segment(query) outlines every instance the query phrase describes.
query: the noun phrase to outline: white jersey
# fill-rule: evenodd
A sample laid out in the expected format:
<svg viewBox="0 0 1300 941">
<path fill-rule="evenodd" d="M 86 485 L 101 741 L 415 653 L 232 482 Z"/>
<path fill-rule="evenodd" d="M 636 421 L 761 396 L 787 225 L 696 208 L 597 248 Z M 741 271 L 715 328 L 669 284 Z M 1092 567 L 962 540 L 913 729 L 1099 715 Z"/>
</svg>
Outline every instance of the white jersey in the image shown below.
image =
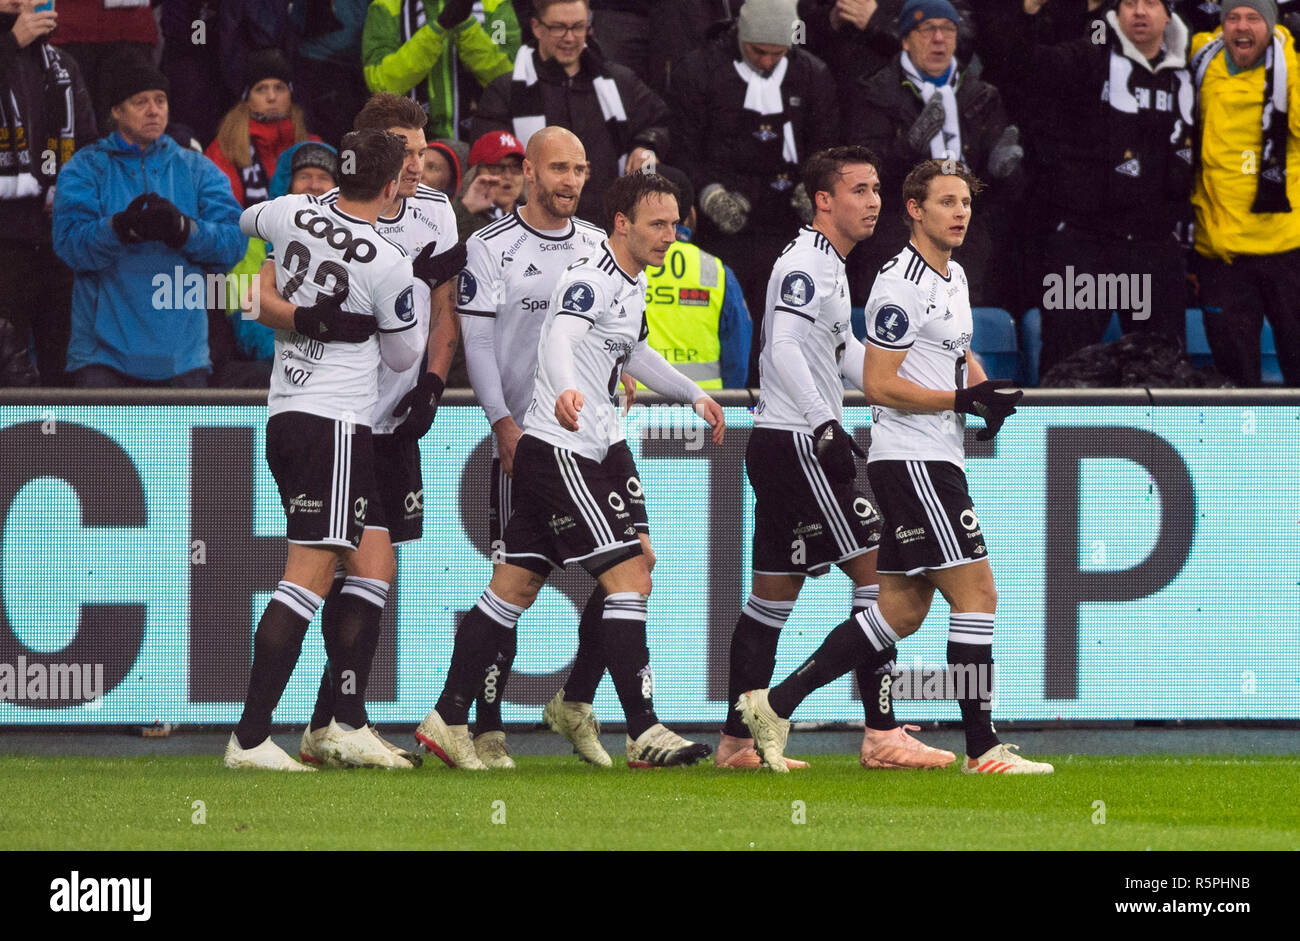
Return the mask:
<svg viewBox="0 0 1300 941">
<path fill-rule="evenodd" d="M 850 324 L 851 306 L 844 260 L 824 235 L 805 225 L 783 251 L 774 266 L 768 284 L 759 361 L 760 393 L 753 420 L 755 426 L 796 431 L 811 435 L 816 426 L 831 419 L 842 420 L 844 387 L 841 381 L 841 363 L 848 338 L 852 336 Z M 773 331 L 777 312 L 810 320 L 814 326 L 799 345 L 817 394 L 812 415 L 802 408 L 797 390 L 789 388 L 774 366 Z"/>
<path fill-rule="evenodd" d="M 495 358 L 506 407 L 516 423 L 522 426 L 533 392 L 539 338 L 555 286 L 566 268 L 580 259 L 596 255 L 606 234 L 594 225 L 578 219 L 571 219 L 566 229 L 548 233 L 531 228 L 516 211 L 472 234 L 467 240 L 467 265 L 461 275 L 457 311 L 462 315 L 495 319 Z M 496 423 L 504 414 L 488 414 L 489 422 Z M 485 398 L 482 390 L 475 389 L 482 402 Z"/>
<path fill-rule="evenodd" d="M 618 413 L 617 395 L 624 366 L 638 347 L 644 347 L 648 334 L 645 307 L 647 285 L 644 271 L 633 279 L 618 265 L 605 242 L 596 254 L 565 269 L 556 286 L 540 335 L 537 370 L 533 395 L 523 423 L 524 432 L 598 462 L 604 459 L 610 445 L 624 439 L 623 426 Z M 557 317 L 579 317 L 592 325 L 573 349 L 574 378 L 585 403 L 578 417 L 579 431 L 565 430 L 555 417 L 555 404 L 560 392 L 542 353 Z"/>
<path fill-rule="evenodd" d="M 413 259 L 428 244 L 433 243 L 437 252 L 447 251 L 458 242 L 456 218 L 448 198 L 439 191 L 421 183 L 412 197 L 404 199 L 396 215 L 391 218 L 380 216 L 375 228 L 381 235 L 398 245 Z M 374 433 L 388 434 L 395 430 L 402 420 L 391 416 L 399 400 L 413 388 L 428 367 L 424 357 L 399 374 L 381 361 L 378 376 L 378 400 L 371 424 Z M 427 284 L 419 279 L 413 279 L 413 294 L 417 329 L 426 343 L 430 327 L 431 295 Z M 332 205 L 337 199 L 339 191 L 336 187 L 320 197 L 323 204 Z"/>
<path fill-rule="evenodd" d="M 285 196 L 258 204 L 252 222 L 257 236 L 275 245 L 277 291 L 287 302 L 309 307 L 325 296 L 343 294 L 345 311 L 375 316 L 381 334 L 416 329 L 417 317 L 413 298 L 411 264 L 401 248 L 381 236 L 369 222 L 352 216 L 307 194 Z M 323 342 L 307 338 L 291 330 L 276 330 L 274 363 L 268 400 L 269 415 L 294 411 L 366 425 L 373 414 L 377 397 L 376 374 L 381 360 L 377 335 L 359 343 Z"/>
<path fill-rule="evenodd" d="M 949 277 L 940 276 L 910 244 L 880 269 L 865 309 L 867 342 L 886 350 L 907 351 L 897 375 L 927 389 L 950 391 L 966 386 L 967 354 L 974 327 L 966 275 L 959 263 L 948 261 Z M 964 415 L 951 410 L 923 413 L 873 406 L 870 460 L 942 460 L 964 467 Z"/>
</svg>

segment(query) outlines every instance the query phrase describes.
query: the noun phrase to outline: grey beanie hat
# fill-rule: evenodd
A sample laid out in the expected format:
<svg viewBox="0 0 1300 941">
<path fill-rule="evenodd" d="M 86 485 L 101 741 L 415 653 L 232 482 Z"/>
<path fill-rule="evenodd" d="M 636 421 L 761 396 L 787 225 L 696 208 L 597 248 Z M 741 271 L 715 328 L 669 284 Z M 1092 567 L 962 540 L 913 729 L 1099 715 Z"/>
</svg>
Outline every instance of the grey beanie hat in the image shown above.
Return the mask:
<svg viewBox="0 0 1300 941">
<path fill-rule="evenodd" d="M 745 0 L 738 17 L 740 42 L 769 45 L 790 46 L 793 40 L 795 27 L 798 17 L 795 0 Z"/>
<path fill-rule="evenodd" d="M 1270 34 L 1277 25 L 1278 17 L 1278 5 L 1276 0 L 1225 0 L 1221 4 L 1221 22 L 1226 19 L 1231 10 L 1241 7 L 1246 7 L 1254 10 L 1260 14 L 1266 22 Z"/>
</svg>

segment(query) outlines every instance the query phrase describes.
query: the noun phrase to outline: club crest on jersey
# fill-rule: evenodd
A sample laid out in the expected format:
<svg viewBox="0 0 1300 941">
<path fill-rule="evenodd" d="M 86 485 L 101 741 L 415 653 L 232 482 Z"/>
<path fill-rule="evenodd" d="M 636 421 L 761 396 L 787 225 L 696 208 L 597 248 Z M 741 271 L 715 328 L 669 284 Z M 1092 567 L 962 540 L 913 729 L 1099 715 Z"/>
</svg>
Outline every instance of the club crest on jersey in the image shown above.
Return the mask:
<svg viewBox="0 0 1300 941">
<path fill-rule="evenodd" d="M 909 322 L 906 312 L 900 307 L 896 305 L 886 305 L 877 312 L 873 327 L 875 335 L 878 339 L 888 342 L 896 342 L 907 333 Z"/>
<path fill-rule="evenodd" d="M 415 314 L 413 300 L 413 288 L 408 286 L 398 297 L 395 303 L 395 313 L 399 320 L 405 323 L 408 323 L 414 320 Z"/>
<path fill-rule="evenodd" d="M 459 294 L 458 303 L 462 305 L 472 302 L 477 293 L 477 282 L 473 275 L 467 270 L 463 270 L 459 276 Z"/>
<path fill-rule="evenodd" d="M 588 283 L 579 281 L 569 286 L 563 296 L 562 308 L 580 313 L 584 313 L 590 310 L 594 304 L 595 294 L 593 287 Z"/>
<path fill-rule="evenodd" d="M 798 307 L 806 306 L 813 298 L 815 291 L 813 280 L 809 275 L 801 271 L 795 271 L 786 275 L 781 285 L 781 299 L 783 303 Z"/>
</svg>

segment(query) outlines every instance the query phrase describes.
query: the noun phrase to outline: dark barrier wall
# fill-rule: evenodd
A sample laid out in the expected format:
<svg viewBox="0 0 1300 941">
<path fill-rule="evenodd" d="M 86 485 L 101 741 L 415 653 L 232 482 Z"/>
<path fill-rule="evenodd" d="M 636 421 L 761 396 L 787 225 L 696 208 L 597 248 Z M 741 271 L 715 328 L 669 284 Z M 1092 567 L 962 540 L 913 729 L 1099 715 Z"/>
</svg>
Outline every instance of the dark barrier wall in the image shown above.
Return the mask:
<svg viewBox="0 0 1300 941">
<path fill-rule="evenodd" d="M 994 442 L 968 441 L 966 469 L 998 583 L 996 720 L 1300 719 L 1300 487 L 1300 396 L 1289 394 L 1032 393 Z M 5 395 L 0 400 L 0 724 L 231 723 L 237 719 L 247 682 L 253 628 L 282 571 L 284 516 L 264 458 L 262 400 L 243 394 Z M 728 438 L 714 448 L 702 422 L 682 406 L 636 405 L 626 427 L 644 482 L 658 562 L 648 624 L 659 714 L 674 722 L 714 722 L 724 715 L 727 641 L 748 589 L 752 503 L 742 464 L 751 424 L 747 393 L 727 395 Z M 425 539 L 399 549 L 399 571 L 371 684 L 373 720 L 416 723 L 441 689 L 456 622 L 490 578 L 492 549 L 486 535 L 488 427 L 472 399 L 452 397 L 423 443 Z M 532 722 L 562 682 L 576 644 L 576 616 L 590 588 L 585 573 L 558 575 L 519 624 L 519 652 L 503 712 L 507 721 Z M 959 714 L 935 678 L 944 661 L 948 608 L 939 600 L 924 627 L 900 647 L 905 719 L 956 720 Z M 809 583 L 781 639 L 778 672 L 795 667 L 849 610 L 851 584 L 837 572 Z M 325 655 L 314 629 L 275 720 L 301 723 L 309 712 Z M 847 677 L 806 701 L 795 719 L 861 721 Z M 846 410 L 845 425 L 869 446 L 870 416 L 858 397 Z M 622 718 L 608 681 L 595 703 L 602 721 Z"/>
</svg>

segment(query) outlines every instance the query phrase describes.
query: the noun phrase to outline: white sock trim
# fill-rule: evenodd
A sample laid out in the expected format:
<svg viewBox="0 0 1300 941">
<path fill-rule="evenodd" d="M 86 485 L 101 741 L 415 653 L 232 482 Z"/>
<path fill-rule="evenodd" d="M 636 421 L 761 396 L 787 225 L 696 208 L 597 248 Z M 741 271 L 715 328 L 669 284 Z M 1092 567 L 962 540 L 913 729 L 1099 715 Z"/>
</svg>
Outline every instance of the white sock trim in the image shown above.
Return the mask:
<svg viewBox="0 0 1300 941">
<path fill-rule="evenodd" d="M 883 651 L 898 644 L 901 639 L 891 627 L 880 612 L 878 603 L 874 603 L 854 616 L 875 650 Z"/>
<path fill-rule="evenodd" d="M 958 643 L 981 646 L 991 646 L 993 640 L 994 622 L 994 614 L 977 612 L 951 613 L 948 641 Z"/>
<path fill-rule="evenodd" d="M 608 594 L 604 603 L 603 614 L 603 620 L 619 620 L 645 622 L 647 618 L 647 596 L 634 592 L 620 592 Z"/>
<path fill-rule="evenodd" d="M 310 623 L 316 612 L 324 602 L 323 598 L 307 589 L 286 580 L 280 580 L 271 598 L 280 601 Z"/>
<path fill-rule="evenodd" d="M 347 576 L 339 595 L 354 595 L 381 609 L 386 603 L 390 586 L 388 582 L 382 580 L 355 576 Z"/>
<path fill-rule="evenodd" d="M 476 605 L 480 610 L 497 623 L 506 628 L 512 630 L 516 627 L 516 622 L 523 612 L 525 608 L 507 602 L 498 597 L 489 589 L 485 589 Z"/>
<path fill-rule="evenodd" d="M 743 614 L 767 626 L 781 630 L 793 611 L 795 605 L 795 601 L 769 601 L 750 594 L 742 610 Z"/>
</svg>

